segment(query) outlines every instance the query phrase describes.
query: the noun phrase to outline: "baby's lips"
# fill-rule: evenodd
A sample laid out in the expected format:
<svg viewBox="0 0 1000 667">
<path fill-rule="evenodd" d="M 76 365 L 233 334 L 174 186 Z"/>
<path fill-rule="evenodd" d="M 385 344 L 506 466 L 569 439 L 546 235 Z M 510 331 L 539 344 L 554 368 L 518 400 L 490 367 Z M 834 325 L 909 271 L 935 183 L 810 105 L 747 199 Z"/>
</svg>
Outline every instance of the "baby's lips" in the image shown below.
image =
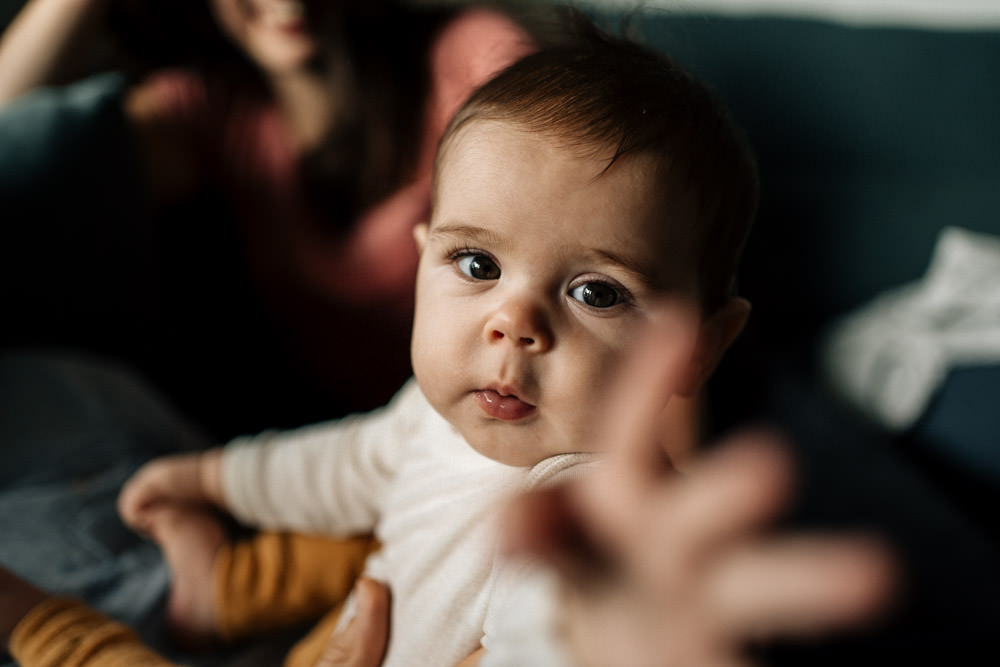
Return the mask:
<svg viewBox="0 0 1000 667">
<path fill-rule="evenodd" d="M 522 400 L 514 395 L 506 395 L 492 389 L 486 389 L 475 392 L 476 401 L 482 411 L 489 416 L 504 421 L 516 421 L 528 417 L 536 411 L 535 406 Z"/>
</svg>

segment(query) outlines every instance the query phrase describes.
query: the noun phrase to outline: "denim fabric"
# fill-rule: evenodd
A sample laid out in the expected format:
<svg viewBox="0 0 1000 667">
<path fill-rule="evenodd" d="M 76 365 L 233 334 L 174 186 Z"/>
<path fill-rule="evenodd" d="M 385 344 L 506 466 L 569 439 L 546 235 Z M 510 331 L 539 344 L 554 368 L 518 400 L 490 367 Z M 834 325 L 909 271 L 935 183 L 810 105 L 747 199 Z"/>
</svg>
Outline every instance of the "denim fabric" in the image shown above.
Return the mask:
<svg viewBox="0 0 1000 667">
<path fill-rule="evenodd" d="M 168 452 L 202 448 L 210 443 L 153 392 L 125 370 L 104 362 L 60 353 L 24 351 L 0 353 L 0 564 L 52 593 L 76 595 L 103 612 L 134 627 L 154 647 L 164 651 L 162 605 L 168 585 L 169 574 L 156 545 L 136 535 L 119 521 L 115 503 L 121 485 L 144 460 Z"/>
</svg>

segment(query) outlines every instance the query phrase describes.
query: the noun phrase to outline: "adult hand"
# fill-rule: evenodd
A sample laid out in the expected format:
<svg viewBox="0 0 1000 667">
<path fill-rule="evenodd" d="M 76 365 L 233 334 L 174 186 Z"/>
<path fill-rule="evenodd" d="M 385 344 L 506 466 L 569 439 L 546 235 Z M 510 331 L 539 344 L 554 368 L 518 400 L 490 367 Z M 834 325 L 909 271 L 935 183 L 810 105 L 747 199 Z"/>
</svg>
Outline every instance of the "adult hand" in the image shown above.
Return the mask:
<svg viewBox="0 0 1000 667">
<path fill-rule="evenodd" d="M 356 582 L 353 594 L 357 603 L 353 617 L 345 627 L 332 635 L 315 667 L 378 667 L 383 659 L 387 645 L 388 637 L 390 606 L 390 591 L 385 585 L 366 577 L 362 577 Z"/>
<path fill-rule="evenodd" d="M 676 383 L 684 360 L 671 341 L 680 334 L 666 317 L 641 341 L 628 363 L 597 433 L 609 447 L 605 466 L 574 486 L 525 496 L 512 508 L 507 545 L 512 552 L 540 556 L 557 570 L 565 596 L 558 619 L 577 665 L 696 665 L 733 666 L 750 664 L 746 649 L 750 643 L 767 638 L 807 636 L 866 621 L 889 601 L 894 577 L 893 562 L 882 544 L 867 538 L 769 534 L 764 528 L 783 505 L 792 483 L 792 468 L 784 444 L 775 433 L 749 432 L 731 438 L 687 466 L 683 476 L 672 469 L 656 444 L 656 417 Z"/>
</svg>

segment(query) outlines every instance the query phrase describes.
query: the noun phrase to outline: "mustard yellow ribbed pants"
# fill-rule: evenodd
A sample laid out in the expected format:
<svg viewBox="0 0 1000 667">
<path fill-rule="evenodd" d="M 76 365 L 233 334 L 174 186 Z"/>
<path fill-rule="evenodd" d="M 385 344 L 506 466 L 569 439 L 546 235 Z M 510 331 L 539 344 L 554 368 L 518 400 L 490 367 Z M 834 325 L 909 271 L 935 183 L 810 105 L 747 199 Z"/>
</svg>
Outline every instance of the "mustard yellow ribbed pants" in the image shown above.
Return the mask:
<svg viewBox="0 0 1000 667">
<path fill-rule="evenodd" d="M 221 638 L 228 641 L 320 619 L 307 636 L 298 642 L 286 657 L 285 667 L 313 667 L 337 622 L 343 602 L 363 569 L 366 558 L 379 545 L 370 537 L 338 539 L 287 533 L 262 533 L 250 539 L 225 546 L 216 558 L 213 575 L 217 617 L 217 629 Z M 178 667 L 145 646 L 131 630 L 71 598 L 53 597 L 39 604 L 19 622 L 10 639 L 11 653 L 22 667 Z"/>
</svg>

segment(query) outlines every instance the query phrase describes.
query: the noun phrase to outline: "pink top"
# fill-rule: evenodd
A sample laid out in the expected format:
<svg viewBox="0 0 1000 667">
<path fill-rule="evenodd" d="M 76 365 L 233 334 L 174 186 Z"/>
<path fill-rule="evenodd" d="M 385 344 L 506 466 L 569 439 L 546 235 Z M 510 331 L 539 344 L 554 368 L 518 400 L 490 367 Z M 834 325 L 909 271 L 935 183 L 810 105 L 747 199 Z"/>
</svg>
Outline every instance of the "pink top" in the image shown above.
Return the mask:
<svg viewBox="0 0 1000 667">
<path fill-rule="evenodd" d="M 264 306 L 271 312 L 306 371 L 325 387 L 352 396 L 359 410 L 383 404 L 410 374 L 409 343 L 417 253 L 411 229 L 430 216 L 432 169 L 437 144 L 452 115 L 471 92 L 499 70 L 533 49 L 531 39 L 522 28 L 503 15 L 482 8 L 462 12 L 444 26 L 429 52 L 430 89 L 423 121 L 423 135 L 414 172 L 408 183 L 364 213 L 344 236 L 335 237 L 317 227 L 301 212 L 299 192 L 295 177 L 296 153 L 289 131 L 275 106 L 246 106 L 223 115 L 211 108 L 202 80 L 190 72 L 175 70 L 161 72 L 148 82 L 169 102 L 172 118 L 211 140 L 206 157 L 207 164 L 217 164 L 222 188 L 231 195 L 243 234 L 249 270 Z"/>
</svg>

